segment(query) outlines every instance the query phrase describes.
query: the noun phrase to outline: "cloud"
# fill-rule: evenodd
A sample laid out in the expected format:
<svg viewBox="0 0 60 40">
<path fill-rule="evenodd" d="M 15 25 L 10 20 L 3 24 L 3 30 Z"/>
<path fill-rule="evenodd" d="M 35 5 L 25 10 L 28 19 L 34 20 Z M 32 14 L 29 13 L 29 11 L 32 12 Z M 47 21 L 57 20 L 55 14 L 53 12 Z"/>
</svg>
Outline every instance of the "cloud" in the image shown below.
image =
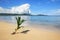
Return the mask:
<svg viewBox="0 0 60 40">
<path fill-rule="evenodd" d="M 11 12 L 14 13 L 26 13 L 30 12 L 30 8 L 29 10 L 30 6 L 29 4 L 22 4 L 24 5 L 13 7 L 11 8 Z"/>
<path fill-rule="evenodd" d="M 29 10 L 30 6 L 27 2 L 26 4 L 25 4 L 18 6 L 10 7 L 12 8 L 8 9 L 0 7 L 0 13 L 29 13 L 27 12 L 31 13 L 30 8 Z"/>
<path fill-rule="evenodd" d="M 0 7 L 0 13 L 9 13 L 10 11 L 10 9 L 7 9 Z"/>
<path fill-rule="evenodd" d="M 18 14 L 25 13 L 29 13 L 27 12 L 31 13 L 30 8 L 30 4 L 26 3 L 27 4 L 23 4 L 19 6 L 16 6 L 12 7 L 9 9 L 1 7 L 0 8 L 0 13 L 18 13 L 16 14 L 20 13 Z M 3 20 L 8 19 L 6 20 L 11 19 L 10 21 L 15 22 L 16 20 L 15 21 L 15 16 L 13 17 L 14 16 L 10 17 L 12 16 L 8 16 L 6 17 L 2 17 Z M 26 21 L 28 19 L 29 21 L 29 18 L 25 16 L 22 16 L 22 19 L 23 17 Z M 1 17 L 0 16 L 0 18 L 1 18 Z M 8 17 L 8 18 L 7 19 L 7 17 Z"/>
<path fill-rule="evenodd" d="M 60 9 L 55 9 L 57 10 L 53 10 L 52 13 L 56 14 L 54 15 L 59 15 L 60 13 Z"/>
<path fill-rule="evenodd" d="M 60 15 L 60 9 L 57 9 L 53 10 L 47 10 L 43 13 L 50 15 Z"/>
<path fill-rule="evenodd" d="M 44 9 L 46 10 L 38 10 L 38 12 L 35 11 L 33 14 L 34 15 L 42 14 L 47 15 L 60 15 L 60 9 L 52 9 L 48 10 Z M 36 13 L 38 14 L 35 14 Z"/>
</svg>

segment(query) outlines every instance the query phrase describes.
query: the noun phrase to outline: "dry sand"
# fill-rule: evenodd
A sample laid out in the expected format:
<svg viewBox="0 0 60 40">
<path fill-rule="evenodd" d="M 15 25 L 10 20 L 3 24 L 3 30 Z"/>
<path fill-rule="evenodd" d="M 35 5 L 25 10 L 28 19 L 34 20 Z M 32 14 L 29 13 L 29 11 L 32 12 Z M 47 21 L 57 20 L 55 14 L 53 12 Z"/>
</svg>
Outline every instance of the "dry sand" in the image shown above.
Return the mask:
<svg viewBox="0 0 60 40">
<path fill-rule="evenodd" d="M 26 26 L 24 29 L 17 30 L 19 31 L 14 35 L 10 34 L 15 31 L 13 30 L 16 28 L 16 24 L 9 23 L 0 21 L 0 40 L 60 40 L 60 32 L 51 31 L 43 29 L 40 28 L 40 29 L 33 27 Z M 20 32 L 24 31 L 25 30 L 31 30 L 26 33 L 26 34 Z"/>
</svg>

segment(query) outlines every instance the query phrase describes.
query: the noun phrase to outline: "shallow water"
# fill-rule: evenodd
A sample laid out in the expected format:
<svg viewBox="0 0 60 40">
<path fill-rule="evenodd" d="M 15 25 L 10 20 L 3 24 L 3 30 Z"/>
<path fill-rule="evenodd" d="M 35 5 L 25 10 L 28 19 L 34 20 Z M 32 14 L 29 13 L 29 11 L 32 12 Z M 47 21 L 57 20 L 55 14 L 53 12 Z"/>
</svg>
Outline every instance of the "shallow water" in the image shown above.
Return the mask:
<svg viewBox="0 0 60 40">
<path fill-rule="evenodd" d="M 51 28 L 53 28 L 60 29 L 60 16 L 31 16 L 30 19 L 30 24 L 33 25 L 42 25 L 42 27 Z"/>
<path fill-rule="evenodd" d="M 48 25 L 46 24 L 53 25 L 60 25 L 60 16 L 31 16 L 30 19 L 31 22 L 39 24 L 45 24 Z"/>
<path fill-rule="evenodd" d="M 28 21 L 30 25 L 39 25 L 50 26 L 48 25 L 53 26 L 57 28 L 60 29 L 60 16 L 21 16 L 22 18 L 26 20 L 27 23 Z M 0 16 L 0 21 L 2 21 L 2 20 L 7 22 L 16 23 L 16 19 L 14 18 L 17 16 Z"/>
</svg>

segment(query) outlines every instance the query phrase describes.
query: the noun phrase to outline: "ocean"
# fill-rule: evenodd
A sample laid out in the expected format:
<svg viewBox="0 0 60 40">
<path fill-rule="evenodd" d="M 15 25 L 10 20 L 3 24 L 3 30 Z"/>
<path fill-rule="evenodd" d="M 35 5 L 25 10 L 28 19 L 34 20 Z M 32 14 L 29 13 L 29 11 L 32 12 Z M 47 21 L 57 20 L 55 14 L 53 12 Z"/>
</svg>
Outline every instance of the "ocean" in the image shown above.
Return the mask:
<svg viewBox="0 0 60 40">
<path fill-rule="evenodd" d="M 60 16 L 23 16 L 28 18 L 22 18 L 27 20 L 26 21 L 30 22 L 29 23 L 29 24 L 34 25 L 41 25 L 48 26 L 46 25 L 54 26 L 60 29 Z M 0 21 L 13 22 L 13 23 L 16 22 L 15 17 L 17 16 L 0 16 Z M 22 15 L 21 17 L 23 17 Z"/>
<path fill-rule="evenodd" d="M 30 16 L 30 20 L 32 23 L 44 25 L 60 25 L 60 16 Z"/>
</svg>

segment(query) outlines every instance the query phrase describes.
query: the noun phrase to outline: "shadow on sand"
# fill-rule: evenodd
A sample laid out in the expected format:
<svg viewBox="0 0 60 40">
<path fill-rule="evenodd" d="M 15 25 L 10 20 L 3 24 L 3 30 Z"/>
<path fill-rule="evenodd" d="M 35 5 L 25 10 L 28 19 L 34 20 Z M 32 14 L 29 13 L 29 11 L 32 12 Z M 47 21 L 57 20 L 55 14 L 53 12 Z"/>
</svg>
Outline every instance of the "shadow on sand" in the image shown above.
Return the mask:
<svg viewBox="0 0 60 40">
<path fill-rule="evenodd" d="M 11 33 L 12 35 L 21 33 L 26 34 L 31 30 L 25 30 L 21 32 L 16 32 L 18 33 L 15 32 Z"/>
<path fill-rule="evenodd" d="M 21 32 L 22 33 L 24 33 L 25 34 L 29 32 L 31 30 L 26 30 Z"/>
</svg>

